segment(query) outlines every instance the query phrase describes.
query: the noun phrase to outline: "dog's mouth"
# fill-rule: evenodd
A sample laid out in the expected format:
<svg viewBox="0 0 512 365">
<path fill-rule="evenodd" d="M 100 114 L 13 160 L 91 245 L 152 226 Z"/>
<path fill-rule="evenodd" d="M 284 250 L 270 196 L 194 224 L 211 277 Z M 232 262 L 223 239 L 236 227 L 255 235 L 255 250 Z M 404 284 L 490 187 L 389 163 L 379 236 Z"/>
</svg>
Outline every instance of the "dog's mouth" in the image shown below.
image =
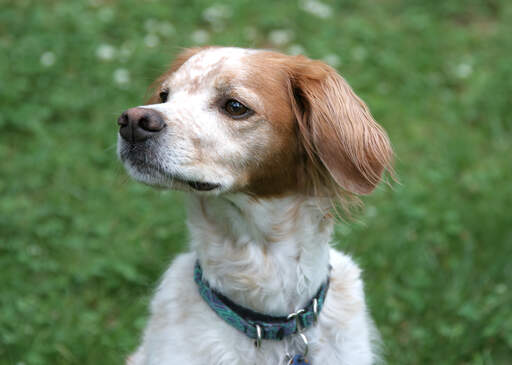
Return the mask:
<svg viewBox="0 0 512 365">
<path fill-rule="evenodd" d="M 211 183 L 207 182 L 193 181 L 186 181 L 186 182 L 189 186 L 195 190 L 202 191 L 210 191 L 220 187 L 220 184 Z"/>
<path fill-rule="evenodd" d="M 187 185 L 194 190 L 204 192 L 211 191 L 215 189 L 222 187 L 220 184 L 201 181 L 195 180 L 191 180 L 185 179 L 181 177 L 176 177 L 175 175 L 171 175 L 164 173 L 160 170 L 158 170 L 159 173 L 166 176 L 173 184 L 179 183 L 182 185 Z"/>
<path fill-rule="evenodd" d="M 157 185 L 163 187 L 167 184 L 162 184 L 162 178 L 166 181 L 171 183 L 172 187 L 183 186 L 187 186 L 196 191 L 205 192 L 214 190 L 221 187 L 221 184 L 205 181 L 188 179 L 186 176 L 168 172 L 158 164 L 152 162 L 145 158 L 140 158 L 141 154 L 131 150 L 121 150 L 120 157 L 123 162 L 128 162 L 131 167 L 144 176 L 142 180 L 136 176 L 131 176 L 144 183 L 150 185 Z"/>
<path fill-rule="evenodd" d="M 180 185 L 185 185 L 191 188 L 196 191 L 200 191 L 204 192 L 211 191 L 221 186 L 220 184 L 202 181 L 196 180 L 190 180 L 183 176 L 169 173 L 158 166 L 150 165 L 145 165 L 143 170 L 147 173 L 151 174 L 156 172 L 158 175 L 165 176 L 167 180 L 171 182 L 173 186 Z"/>
<path fill-rule="evenodd" d="M 165 176 L 166 180 L 171 182 L 172 186 L 176 187 L 182 185 L 188 186 L 194 190 L 204 192 L 211 191 L 215 189 L 220 188 L 220 184 L 202 181 L 196 180 L 190 180 L 183 176 L 179 176 L 174 174 L 171 174 L 159 167 L 151 165 L 152 166 L 145 165 L 143 169 L 144 172 L 149 175 L 153 175 L 155 172 L 161 176 Z"/>
</svg>

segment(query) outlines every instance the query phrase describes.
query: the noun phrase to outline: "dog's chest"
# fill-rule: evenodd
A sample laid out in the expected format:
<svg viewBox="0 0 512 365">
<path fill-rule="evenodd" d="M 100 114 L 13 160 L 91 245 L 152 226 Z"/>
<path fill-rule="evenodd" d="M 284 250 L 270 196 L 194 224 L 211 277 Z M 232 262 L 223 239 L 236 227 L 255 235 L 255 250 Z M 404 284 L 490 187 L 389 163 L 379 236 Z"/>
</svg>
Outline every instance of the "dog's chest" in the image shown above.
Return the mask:
<svg viewBox="0 0 512 365">
<path fill-rule="evenodd" d="M 254 346 L 254 342 L 244 334 L 230 326 L 215 313 L 211 309 L 200 296 L 192 276 L 196 255 L 186 254 L 178 257 L 165 275 L 152 303 L 150 320 L 146 329 L 143 343 L 134 358 L 141 358 L 132 365 L 188 364 L 197 365 L 213 364 L 220 365 L 253 364 L 286 364 L 286 354 L 301 354 L 304 345 L 295 335 L 279 341 L 264 341 L 259 349 Z M 333 275 L 343 275 L 346 280 L 340 281 L 332 277 L 332 287 L 327 297 L 325 306 L 315 327 L 308 329 L 305 333 L 309 341 L 308 365 L 325 364 L 370 364 L 373 357 L 370 345 L 370 328 L 362 295 L 357 268 L 345 255 L 341 257 L 349 264 L 344 266 L 336 265 L 333 269 Z"/>
</svg>

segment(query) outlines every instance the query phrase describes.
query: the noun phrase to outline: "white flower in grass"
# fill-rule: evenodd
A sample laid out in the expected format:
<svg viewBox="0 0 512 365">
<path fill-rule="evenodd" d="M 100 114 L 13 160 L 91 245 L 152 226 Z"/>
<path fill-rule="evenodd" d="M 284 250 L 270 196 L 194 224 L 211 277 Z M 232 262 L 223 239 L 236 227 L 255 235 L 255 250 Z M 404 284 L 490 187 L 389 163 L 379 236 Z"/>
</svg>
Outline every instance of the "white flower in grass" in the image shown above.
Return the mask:
<svg viewBox="0 0 512 365">
<path fill-rule="evenodd" d="M 111 21 L 114 17 L 114 11 L 112 8 L 108 7 L 103 7 L 105 8 L 100 9 L 98 13 L 98 16 L 100 20 L 106 23 L 107 22 Z"/>
<path fill-rule="evenodd" d="M 157 29 L 158 33 L 165 37 L 167 37 L 173 35 L 175 32 L 175 28 L 171 23 L 167 22 L 160 22 L 158 25 Z"/>
<path fill-rule="evenodd" d="M 194 31 L 191 35 L 191 38 L 194 43 L 199 44 L 204 44 L 208 42 L 210 37 L 209 33 L 207 31 L 199 29 L 199 30 Z"/>
<path fill-rule="evenodd" d="M 455 73 L 457 77 L 462 78 L 466 78 L 472 73 L 473 69 L 473 67 L 468 63 L 462 63 L 458 65 L 457 65 L 455 69 Z"/>
<path fill-rule="evenodd" d="M 170 22 L 164 21 L 160 22 L 155 19 L 151 18 L 147 20 L 146 20 L 144 24 L 144 28 L 148 34 L 159 34 L 165 37 L 172 36 L 175 32 L 175 28 Z"/>
<path fill-rule="evenodd" d="M 507 285 L 503 283 L 499 283 L 495 288 L 495 290 L 498 294 L 502 294 L 506 293 L 507 289 Z"/>
<path fill-rule="evenodd" d="M 123 68 L 119 68 L 114 71 L 113 77 L 115 82 L 119 85 L 126 85 L 130 80 L 130 76 L 129 71 Z"/>
<path fill-rule="evenodd" d="M 357 46 L 359 47 L 355 47 L 352 51 L 352 57 L 357 61 L 362 61 L 366 58 L 367 54 L 367 50 L 363 47 L 361 46 Z"/>
<path fill-rule="evenodd" d="M 114 57 L 115 49 L 114 47 L 108 44 L 101 44 L 96 50 L 96 56 L 101 59 L 104 60 L 110 60 Z"/>
<path fill-rule="evenodd" d="M 270 42 L 277 46 L 282 46 L 288 43 L 293 39 L 294 35 L 292 31 L 290 30 L 282 29 L 284 30 L 275 30 L 271 32 L 270 32 L 268 37 Z"/>
<path fill-rule="evenodd" d="M 231 17 L 232 13 L 231 9 L 224 5 L 217 4 L 207 8 L 203 11 L 202 16 L 204 20 L 213 24 L 220 23 Z"/>
<path fill-rule="evenodd" d="M 55 62 L 56 61 L 56 57 L 54 53 L 50 51 L 47 51 L 42 54 L 40 58 L 40 61 L 43 66 L 48 67 L 52 66 Z"/>
<path fill-rule="evenodd" d="M 288 48 L 287 53 L 291 55 L 305 55 L 306 53 L 304 47 L 299 44 L 293 44 Z"/>
<path fill-rule="evenodd" d="M 41 254 L 42 250 L 40 246 L 38 245 L 32 244 L 34 245 L 30 245 L 27 249 L 28 253 L 33 256 L 39 256 Z"/>
<path fill-rule="evenodd" d="M 327 55 L 323 57 L 323 61 L 335 68 L 339 67 L 341 65 L 341 61 L 339 56 L 335 54 L 327 54 Z"/>
<path fill-rule="evenodd" d="M 153 34 L 149 34 L 145 36 L 144 41 L 147 47 L 152 47 L 150 48 L 157 46 L 159 43 L 159 39 L 157 35 Z"/>
<path fill-rule="evenodd" d="M 151 19 L 147 19 L 144 23 L 144 29 L 149 33 L 155 33 L 157 30 L 158 25 L 158 21 L 156 19 L 150 18 Z"/>
<path fill-rule="evenodd" d="M 301 9 L 311 14 L 324 19 L 330 17 L 332 13 L 332 8 L 328 5 L 320 1 L 316 0 L 302 0 L 304 1 L 300 1 L 300 5 Z"/>
</svg>

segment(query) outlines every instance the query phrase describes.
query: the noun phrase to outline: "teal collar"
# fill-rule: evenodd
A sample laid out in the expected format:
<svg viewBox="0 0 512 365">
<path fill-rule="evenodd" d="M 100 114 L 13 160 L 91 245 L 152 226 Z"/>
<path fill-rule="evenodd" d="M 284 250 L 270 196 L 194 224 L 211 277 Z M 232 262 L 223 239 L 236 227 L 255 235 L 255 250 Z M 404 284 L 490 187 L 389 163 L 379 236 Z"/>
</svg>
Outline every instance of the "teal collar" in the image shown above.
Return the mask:
<svg viewBox="0 0 512 365">
<path fill-rule="evenodd" d="M 194 279 L 197 285 L 201 296 L 217 315 L 229 324 L 245 334 L 249 337 L 256 340 L 258 347 L 262 339 L 273 340 L 280 340 L 295 333 L 299 333 L 316 323 L 317 317 L 323 307 L 329 284 L 329 278 L 323 283 L 314 297 L 305 308 L 299 310 L 287 316 L 271 316 L 252 311 L 235 303 L 210 287 L 208 283 L 203 279 L 202 269 L 198 260 L 195 266 L 194 275 Z"/>
</svg>

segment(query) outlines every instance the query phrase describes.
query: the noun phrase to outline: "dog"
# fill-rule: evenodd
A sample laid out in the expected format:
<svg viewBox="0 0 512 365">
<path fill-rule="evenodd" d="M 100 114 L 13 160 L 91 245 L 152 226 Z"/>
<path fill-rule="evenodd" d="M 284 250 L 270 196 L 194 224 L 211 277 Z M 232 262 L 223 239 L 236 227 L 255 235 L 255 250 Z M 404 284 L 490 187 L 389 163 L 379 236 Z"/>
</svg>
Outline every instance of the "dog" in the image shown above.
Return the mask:
<svg viewBox="0 0 512 365">
<path fill-rule="evenodd" d="M 290 56 L 271 51 L 224 47 L 203 47 L 184 50 L 165 73 L 155 81 L 152 94 L 146 105 L 128 109 L 119 118 L 118 156 L 131 177 L 142 183 L 159 188 L 184 191 L 187 195 L 187 223 L 190 234 L 190 252 L 179 255 L 165 273 L 151 303 L 150 316 L 140 347 L 126 360 L 129 365 L 186 364 L 309 364 L 318 365 L 339 364 L 362 365 L 378 361 L 378 336 L 366 307 L 360 269 L 350 257 L 329 247 L 339 206 L 346 209 L 361 195 L 368 194 L 376 187 L 385 172 L 392 174 L 393 153 L 387 134 L 373 119 L 368 108 L 339 74 L 327 64 L 301 56 Z"/>
</svg>

